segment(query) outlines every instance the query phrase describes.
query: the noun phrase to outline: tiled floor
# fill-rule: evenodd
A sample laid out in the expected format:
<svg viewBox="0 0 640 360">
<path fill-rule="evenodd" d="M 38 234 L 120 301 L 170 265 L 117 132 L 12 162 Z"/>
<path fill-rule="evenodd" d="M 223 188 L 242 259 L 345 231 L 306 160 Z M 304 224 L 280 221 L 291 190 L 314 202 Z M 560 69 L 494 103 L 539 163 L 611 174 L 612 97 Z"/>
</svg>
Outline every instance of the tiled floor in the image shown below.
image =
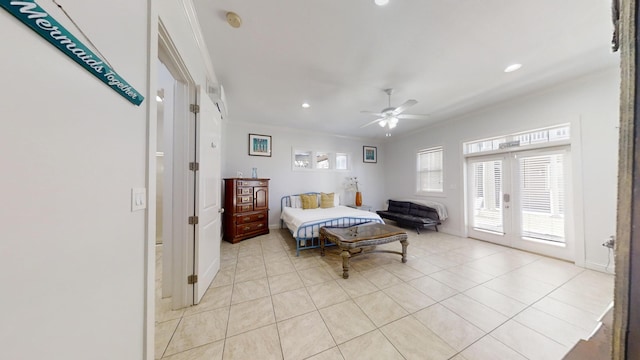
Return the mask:
<svg viewBox="0 0 640 360">
<path fill-rule="evenodd" d="M 334 246 L 323 259 L 317 249 L 303 251 L 296 258 L 294 240 L 288 232 L 274 229 L 270 234 L 247 240 L 234 245 L 223 242 L 220 271 L 200 304 L 180 311 L 170 311 L 170 299 L 157 298 L 155 359 L 181 360 L 214 359 L 438 359 L 471 360 L 534 359 L 560 359 L 581 338 L 586 338 L 594 328 L 597 320 L 612 300 L 613 276 L 580 268 L 568 263 L 479 241 L 428 231 L 418 235 L 409 229 L 409 261 L 402 265 L 399 255 L 383 253 L 370 254 L 351 259 L 350 279 L 342 279 L 341 259 Z M 393 243 L 382 247 L 400 250 L 400 243 Z"/>
</svg>

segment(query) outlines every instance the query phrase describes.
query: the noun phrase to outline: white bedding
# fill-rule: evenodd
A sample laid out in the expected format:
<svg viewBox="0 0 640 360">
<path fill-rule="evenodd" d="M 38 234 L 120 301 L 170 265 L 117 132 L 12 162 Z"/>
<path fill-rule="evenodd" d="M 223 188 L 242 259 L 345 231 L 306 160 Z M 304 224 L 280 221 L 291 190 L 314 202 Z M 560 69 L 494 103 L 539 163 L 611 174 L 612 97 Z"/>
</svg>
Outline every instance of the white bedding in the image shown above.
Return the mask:
<svg viewBox="0 0 640 360">
<path fill-rule="evenodd" d="M 376 220 L 383 222 L 380 216 L 375 213 L 343 206 L 336 206 L 331 208 L 304 209 L 298 208 L 284 207 L 281 214 L 281 220 L 283 220 L 294 236 L 297 236 L 299 228 L 304 225 L 338 218 L 347 217 L 360 218 Z M 317 233 L 315 230 L 313 236 L 317 238 Z"/>
</svg>

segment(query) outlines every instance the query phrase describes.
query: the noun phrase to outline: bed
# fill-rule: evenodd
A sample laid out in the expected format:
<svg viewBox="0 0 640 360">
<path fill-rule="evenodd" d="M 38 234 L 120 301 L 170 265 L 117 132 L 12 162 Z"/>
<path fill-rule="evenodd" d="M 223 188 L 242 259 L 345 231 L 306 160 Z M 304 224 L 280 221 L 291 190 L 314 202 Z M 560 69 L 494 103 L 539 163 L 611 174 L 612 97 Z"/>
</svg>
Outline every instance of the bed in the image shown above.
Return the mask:
<svg viewBox="0 0 640 360">
<path fill-rule="evenodd" d="M 352 208 L 340 205 L 336 194 L 333 206 L 327 208 L 303 209 L 299 202 L 300 195 L 315 195 L 320 202 L 320 193 L 311 192 L 303 194 L 288 195 L 281 197 L 281 228 L 287 228 L 292 234 L 296 241 L 296 256 L 299 256 L 300 250 L 316 248 L 320 248 L 319 235 L 319 229 L 324 226 L 339 227 L 347 227 L 370 222 L 385 223 L 377 213 Z"/>
</svg>

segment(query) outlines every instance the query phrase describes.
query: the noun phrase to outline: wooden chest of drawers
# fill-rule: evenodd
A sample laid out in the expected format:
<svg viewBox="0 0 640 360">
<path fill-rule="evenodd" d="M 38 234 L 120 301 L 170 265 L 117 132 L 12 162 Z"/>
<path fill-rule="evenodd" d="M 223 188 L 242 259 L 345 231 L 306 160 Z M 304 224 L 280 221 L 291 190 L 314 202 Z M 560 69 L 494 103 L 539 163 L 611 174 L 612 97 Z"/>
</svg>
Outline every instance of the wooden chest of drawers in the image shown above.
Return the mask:
<svg viewBox="0 0 640 360">
<path fill-rule="evenodd" d="M 225 201 L 224 224 L 224 239 L 232 243 L 236 243 L 242 240 L 260 235 L 269 233 L 268 220 L 269 179 L 239 178 L 229 178 L 225 179 Z"/>
</svg>

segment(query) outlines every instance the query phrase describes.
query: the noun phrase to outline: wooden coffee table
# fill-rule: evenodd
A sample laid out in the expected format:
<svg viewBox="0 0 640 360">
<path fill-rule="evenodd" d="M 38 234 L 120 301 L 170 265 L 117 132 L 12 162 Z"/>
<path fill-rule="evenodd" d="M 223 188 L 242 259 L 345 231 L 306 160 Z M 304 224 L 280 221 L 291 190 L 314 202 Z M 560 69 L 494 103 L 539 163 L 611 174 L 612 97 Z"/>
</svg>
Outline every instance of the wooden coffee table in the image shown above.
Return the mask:
<svg viewBox="0 0 640 360">
<path fill-rule="evenodd" d="M 400 241 L 402 248 L 402 252 L 387 250 L 375 250 L 369 251 L 366 253 L 381 252 L 394 253 L 402 256 L 402 262 L 406 264 L 406 257 L 408 242 L 408 237 L 405 231 L 397 227 L 385 224 L 375 223 L 369 223 L 344 228 L 332 227 L 322 227 L 319 232 L 319 236 L 321 251 L 321 256 L 324 256 L 325 241 L 331 242 L 337 245 L 341 250 L 341 254 L 343 262 L 343 279 L 349 278 L 349 261 L 352 256 L 358 255 L 363 253 L 364 248 L 388 243 L 396 241 Z"/>
</svg>

